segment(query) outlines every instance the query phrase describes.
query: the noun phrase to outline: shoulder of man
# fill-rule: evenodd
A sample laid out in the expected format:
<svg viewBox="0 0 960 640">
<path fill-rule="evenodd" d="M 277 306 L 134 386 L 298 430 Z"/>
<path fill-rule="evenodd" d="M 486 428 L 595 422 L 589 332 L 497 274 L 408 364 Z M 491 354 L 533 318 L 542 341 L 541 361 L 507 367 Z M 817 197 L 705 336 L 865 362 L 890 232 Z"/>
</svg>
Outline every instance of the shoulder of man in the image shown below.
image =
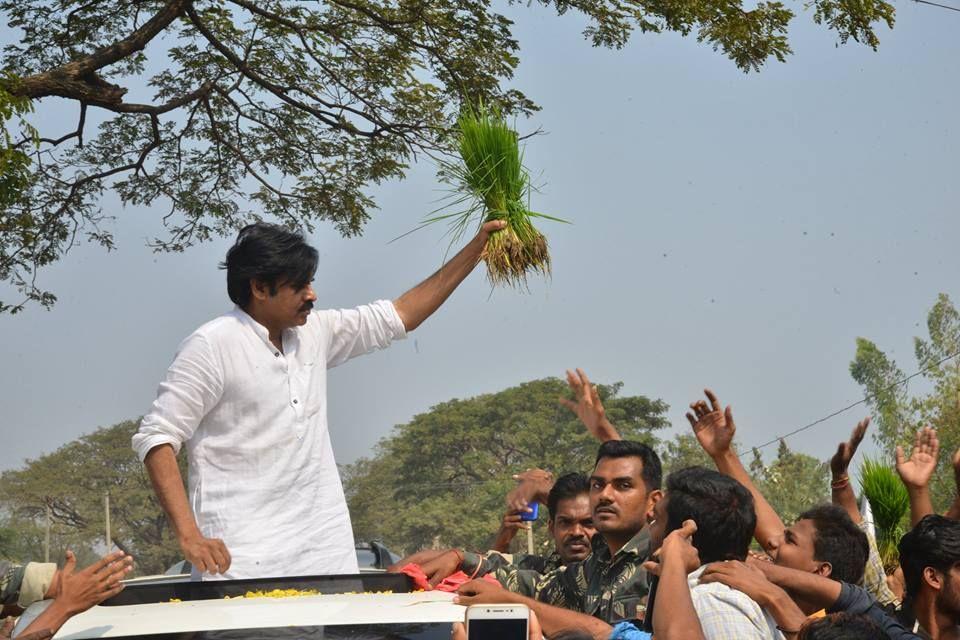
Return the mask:
<svg viewBox="0 0 960 640">
<path fill-rule="evenodd" d="M 736 640 L 756 638 L 783 638 L 772 617 L 747 595 L 720 583 L 699 583 L 698 578 L 691 578 L 691 598 L 706 637 L 722 640 Z"/>
</svg>

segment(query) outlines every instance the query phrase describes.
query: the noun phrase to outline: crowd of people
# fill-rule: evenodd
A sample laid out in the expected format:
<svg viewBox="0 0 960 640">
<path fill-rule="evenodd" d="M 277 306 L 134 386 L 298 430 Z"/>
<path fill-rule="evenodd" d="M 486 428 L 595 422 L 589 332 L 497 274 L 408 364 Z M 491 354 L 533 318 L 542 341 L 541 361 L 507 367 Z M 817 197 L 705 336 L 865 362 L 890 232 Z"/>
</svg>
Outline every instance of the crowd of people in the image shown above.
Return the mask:
<svg viewBox="0 0 960 640">
<path fill-rule="evenodd" d="M 421 551 L 394 568 L 415 567 L 431 587 L 461 572 L 469 579 L 457 588 L 460 604 L 527 604 L 538 622 L 530 627 L 549 638 L 696 640 L 871 638 L 960 639 L 960 497 L 944 517 L 933 513 L 929 489 L 940 446 L 933 428 L 919 430 L 912 452 L 896 451 L 896 468 L 911 497 L 910 530 L 900 542 L 900 571 L 888 579 L 850 484 L 848 468 L 870 424 L 864 419 L 831 459 L 832 502 L 812 505 L 787 526 L 751 480 L 732 444 L 736 428 L 733 413 L 709 390 L 686 414 L 696 438 L 716 468 L 677 469 L 664 479 L 659 454 L 647 444 L 622 440 L 585 372 L 567 373 L 575 399 L 564 401 L 601 444 L 591 471 L 554 477 L 548 470 L 526 470 L 507 499 L 508 511 L 494 549 L 481 555 L 460 549 Z M 383 349 L 418 328 L 439 309 L 482 259 L 487 241 L 504 227 L 502 221 L 490 221 L 436 272 L 395 299 L 339 310 L 313 310 L 317 297 L 312 285 L 320 254 L 298 232 L 261 222 L 244 227 L 226 256 L 227 292 L 236 308 L 196 329 L 181 345 L 133 441 L 195 579 L 207 580 L 346 573 L 358 571 L 349 516 L 329 437 L 326 412 L 326 371 L 352 358 Z M 8 619 L 38 598 L 54 602 L 19 637 L 50 635 L 70 616 L 118 592 L 131 559 L 116 553 L 79 572 L 71 556 L 62 570 L 44 563 L 0 567 L 0 602 Z M 555 551 L 547 556 L 506 554 L 523 512 L 536 503 L 546 504 Z M 190 469 L 186 491 L 175 456 L 185 447 Z"/>
<path fill-rule="evenodd" d="M 869 426 L 869 418 L 860 422 L 830 460 L 832 501 L 828 504 L 812 504 L 793 523 L 785 524 L 751 480 L 732 444 L 736 428 L 732 410 L 707 389 L 705 399 L 693 402 L 687 416 L 697 440 L 717 468 L 690 467 L 676 470 L 663 479 L 658 453 L 643 443 L 622 440 L 607 419 L 599 395 L 582 370 L 567 375 L 577 399 L 566 403 L 601 442 L 590 476 L 574 472 L 557 478 L 540 468 L 517 475 L 518 487 L 507 496 L 508 509 L 493 549 L 482 555 L 459 549 L 417 552 L 390 569 L 398 572 L 412 563 L 420 566 L 433 586 L 459 570 L 473 579 L 459 587 L 457 601 L 463 605 L 512 603 L 528 605 L 537 620 L 536 631 L 548 638 L 729 640 L 797 638 L 805 640 L 914 639 L 960 639 L 960 498 L 945 515 L 934 514 L 928 487 L 936 468 L 939 445 L 935 430 L 927 426 L 918 432 L 912 452 L 896 451 L 896 468 L 911 497 L 911 528 L 899 543 L 900 569 L 887 577 L 871 529 L 861 516 L 848 474 L 849 466 Z M 522 512 L 535 502 L 547 505 L 554 551 L 546 557 L 504 553 Z M 500 585 L 478 578 L 491 573 Z"/>
<path fill-rule="evenodd" d="M 934 514 L 928 490 L 940 453 L 936 432 L 928 426 L 918 432 L 912 452 L 895 451 L 896 468 L 911 497 L 911 528 L 899 541 L 900 569 L 887 577 L 871 531 L 862 517 L 848 475 L 849 466 L 869 426 L 869 418 L 860 422 L 830 460 L 832 502 L 811 505 L 793 523 L 785 524 L 751 480 L 732 444 L 737 429 L 730 406 L 723 407 L 713 391 L 692 404 L 687 416 L 698 442 L 717 468 L 692 467 L 677 469 L 664 478 L 658 453 L 645 443 L 623 440 L 607 419 L 599 395 L 583 371 L 567 374 L 577 400 L 566 402 L 601 444 L 589 475 L 575 471 L 555 477 L 549 470 L 531 469 L 517 475 L 517 487 L 506 496 L 507 509 L 492 549 L 484 554 L 458 549 L 419 551 L 389 569 L 398 572 L 416 564 L 432 587 L 459 571 L 469 578 L 456 591 L 459 604 L 525 604 L 531 611 L 534 632 L 548 638 L 622 640 L 847 639 L 960 639 L 960 497 L 945 515 Z M 49 638 L 68 618 L 119 592 L 133 560 L 117 551 L 80 572 L 71 553 L 62 569 L 47 563 L 1 566 L 0 599 L 6 619 L 0 637 L 10 637 L 13 618 L 34 600 L 51 599 L 50 605 L 17 638 Z M 536 502 L 546 506 L 553 550 L 547 555 L 509 553 L 513 536 L 527 525 L 520 516 Z"/>
</svg>

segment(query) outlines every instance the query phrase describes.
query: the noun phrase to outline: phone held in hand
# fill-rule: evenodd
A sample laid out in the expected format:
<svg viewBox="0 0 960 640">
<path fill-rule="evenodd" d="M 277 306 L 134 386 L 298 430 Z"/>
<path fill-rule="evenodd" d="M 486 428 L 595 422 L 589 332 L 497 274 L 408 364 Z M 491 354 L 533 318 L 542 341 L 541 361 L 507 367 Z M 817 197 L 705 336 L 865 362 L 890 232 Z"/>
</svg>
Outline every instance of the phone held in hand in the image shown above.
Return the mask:
<svg viewBox="0 0 960 640">
<path fill-rule="evenodd" d="M 528 506 L 531 510 L 530 512 L 524 511 L 520 511 L 520 519 L 525 522 L 532 521 L 536 521 L 538 518 L 539 502 L 533 502 L 532 504 L 528 504 Z"/>
<path fill-rule="evenodd" d="M 468 607 L 466 615 L 467 636 L 468 640 L 528 640 L 529 609 L 526 605 L 516 604 L 502 605 L 473 605 Z"/>
</svg>

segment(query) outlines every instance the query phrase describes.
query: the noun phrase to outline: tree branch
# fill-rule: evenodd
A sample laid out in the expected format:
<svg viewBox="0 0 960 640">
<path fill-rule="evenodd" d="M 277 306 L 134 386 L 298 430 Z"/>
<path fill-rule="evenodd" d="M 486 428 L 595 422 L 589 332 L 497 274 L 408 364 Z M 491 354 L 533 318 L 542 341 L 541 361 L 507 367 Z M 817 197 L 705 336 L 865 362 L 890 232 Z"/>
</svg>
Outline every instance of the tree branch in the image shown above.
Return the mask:
<svg viewBox="0 0 960 640">
<path fill-rule="evenodd" d="M 192 0 L 169 0 L 158 13 L 128 36 L 81 59 L 70 62 L 48 71 L 23 78 L 9 88 L 12 94 L 29 98 L 37 98 L 49 96 L 58 96 L 98 105 L 119 104 L 127 90 L 117 85 L 110 84 L 97 75 L 98 70 L 115 63 L 145 48 L 147 44 L 189 8 Z"/>
</svg>

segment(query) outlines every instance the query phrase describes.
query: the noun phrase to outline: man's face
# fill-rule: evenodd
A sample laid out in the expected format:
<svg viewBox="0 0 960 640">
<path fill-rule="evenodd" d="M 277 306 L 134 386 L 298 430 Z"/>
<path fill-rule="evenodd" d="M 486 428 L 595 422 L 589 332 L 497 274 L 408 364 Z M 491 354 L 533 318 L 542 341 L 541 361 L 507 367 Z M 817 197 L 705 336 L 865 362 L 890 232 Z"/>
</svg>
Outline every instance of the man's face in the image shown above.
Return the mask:
<svg viewBox="0 0 960 640">
<path fill-rule="evenodd" d="M 548 528 L 555 542 L 556 549 L 564 563 L 569 563 L 583 560 L 591 553 L 591 540 L 596 530 L 593 523 L 589 496 L 585 493 L 574 497 L 558 501 L 553 519 L 549 521 Z"/>
<path fill-rule="evenodd" d="M 595 528 L 599 533 L 631 537 L 640 531 L 646 520 L 649 493 L 642 478 L 643 465 L 640 458 L 632 456 L 617 458 L 602 458 L 598 463 L 590 479 L 590 504 Z"/>
<path fill-rule="evenodd" d="M 268 286 L 264 285 L 258 290 L 259 283 L 254 283 L 254 294 L 258 298 L 260 314 L 273 326 L 281 329 L 285 329 L 304 325 L 317 298 L 311 283 L 298 287 L 288 283 L 277 286 L 275 293 L 271 293 Z"/>
<path fill-rule="evenodd" d="M 786 529 L 782 535 L 769 542 L 769 552 L 775 564 L 783 567 L 816 573 L 829 577 L 829 564 L 821 562 L 815 559 L 815 542 L 817 531 L 813 521 L 808 519 L 800 519 Z"/>
<path fill-rule="evenodd" d="M 946 574 L 942 575 L 943 585 L 936 597 L 936 608 L 938 612 L 946 616 L 956 624 L 960 624 L 960 570 L 959 565 L 954 565 Z"/>
</svg>

